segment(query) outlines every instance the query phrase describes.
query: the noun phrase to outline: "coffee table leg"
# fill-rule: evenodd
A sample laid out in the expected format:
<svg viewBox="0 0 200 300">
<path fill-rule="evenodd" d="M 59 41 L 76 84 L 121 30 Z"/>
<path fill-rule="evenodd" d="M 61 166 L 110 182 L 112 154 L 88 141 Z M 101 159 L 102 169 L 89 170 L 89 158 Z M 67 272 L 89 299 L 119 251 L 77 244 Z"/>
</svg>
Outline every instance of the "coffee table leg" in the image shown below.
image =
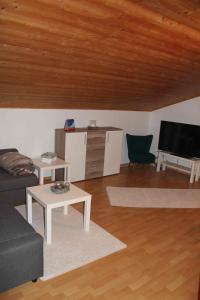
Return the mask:
<svg viewBox="0 0 200 300">
<path fill-rule="evenodd" d="M 27 203 L 27 219 L 29 224 L 32 224 L 32 197 L 27 191 L 26 205 Z"/>
<path fill-rule="evenodd" d="M 67 181 L 67 171 L 65 166 L 64 171 L 64 181 Z"/>
<path fill-rule="evenodd" d="M 51 180 L 54 181 L 55 181 L 55 169 L 52 169 L 51 172 Z"/>
<path fill-rule="evenodd" d="M 70 184 L 70 179 L 71 181 L 70 176 L 70 166 L 68 164 L 67 171 L 67 180 Z"/>
<path fill-rule="evenodd" d="M 90 219 L 91 205 L 91 198 L 89 198 L 85 201 L 84 206 L 84 230 L 87 232 L 89 232 L 90 223 Z"/>
<path fill-rule="evenodd" d="M 44 176 L 43 171 L 41 168 L 39 171 L 39 184 L 42 185 L 43 185 L 44 182 L 43 177 Z"/>
<path fill-rule="evenodd" d="M 68 181 L 66 182 L 70 183 L 70 166 L 68 165 L 69 166 L 65 166 L 64 169 L 64 181 Z"/>
<path fill-rule="evenodd" d="M 64 215 L 67 215 L 68 213 L 68 205 L 64 206 Z"/>
<path fill-rule="evenodd" d="M 47 244 L 51 244 L 52 236 L 52 209 L 47 207 L 45 209 L 45 232 L 46 240 Z"/>
</svg>

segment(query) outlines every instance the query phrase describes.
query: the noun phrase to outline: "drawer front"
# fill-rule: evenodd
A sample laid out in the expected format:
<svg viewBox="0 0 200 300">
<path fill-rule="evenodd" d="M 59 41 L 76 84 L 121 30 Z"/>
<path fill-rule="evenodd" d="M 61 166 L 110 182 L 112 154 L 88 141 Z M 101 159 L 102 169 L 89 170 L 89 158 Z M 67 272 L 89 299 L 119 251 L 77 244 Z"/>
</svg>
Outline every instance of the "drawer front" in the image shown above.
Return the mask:
<svg viewBox="0 0 200 300">
<path fill-rule="evenodd" d="M 86 161 L 86 165 L 85 178 L 87 179 L 104 176 L 103 175 L 104 160 L 105 146 L 105 141 L 106 131 L 102 132 L 92 131 L 92 130 L 87 132 L 87 140 Z"/>
</svg>

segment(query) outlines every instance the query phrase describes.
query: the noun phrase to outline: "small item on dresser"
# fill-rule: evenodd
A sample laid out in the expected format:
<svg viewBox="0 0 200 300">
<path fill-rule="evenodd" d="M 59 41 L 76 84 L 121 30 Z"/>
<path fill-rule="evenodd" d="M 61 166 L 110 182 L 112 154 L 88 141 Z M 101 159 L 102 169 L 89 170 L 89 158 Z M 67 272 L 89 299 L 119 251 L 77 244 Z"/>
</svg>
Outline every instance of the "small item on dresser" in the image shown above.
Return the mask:
<svg viewBox="0 0 200 300">
<path fill-rule="evenodd" d="M 67 131 L 75 131 L 75 123 L 74 119 L 68 119 L 65 121 L 64 130 Z"/>
<path fill-rule="evenodd" d="M 65 181 L 58 181 L 52 186 L 51 187 L 51 191 L 57 194 L 61 194 L 66 192 L 70 190 L 70 183 Z"/>
<path fill-rule="evenodd" d="M 56 160 L 57 156 L 56 153 L 50 152 L 46 152 L 42 154 L 41 157 L 42 162 L 47 163 L 51 163 Z"/>
<path fill-rule="evenodd" d="M 96 120 L 90 120 L 88 127 L 88 129 L 97 129 Z"/>
</svg>

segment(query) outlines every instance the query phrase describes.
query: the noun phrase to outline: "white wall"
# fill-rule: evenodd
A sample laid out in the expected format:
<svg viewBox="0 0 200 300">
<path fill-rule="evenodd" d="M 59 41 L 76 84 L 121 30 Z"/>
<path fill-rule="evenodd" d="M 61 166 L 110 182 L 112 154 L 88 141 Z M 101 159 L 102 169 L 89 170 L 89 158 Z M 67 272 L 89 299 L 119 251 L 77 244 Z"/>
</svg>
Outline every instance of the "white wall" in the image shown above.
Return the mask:
<svg viewBox="0 0 200 300">
<path fill-rule="evenodd" d="M 48 151 L 54 151 L 54 132 L 55 128 L 63 128 L 66 118 L 75 118 L 76 127 L 84 127 L 88 126 L 90 120 L 97 120 L 97 126 L 112 126 L 122 128 L 124 131 L 124 135 L 122 157 L 121 163 L 128 163 L 126 140 L 125 137 L 125 133 L 136 134 L 140 135 L 144 134 L 152 133 L 154 137 L 151 151 L 155 153 L 157 149 L 160 125 L 160 121 L 163 120 L 174 121 L 200 125 L 200 97 L 192 99 L 151 112 L 135 112 L 119 111 L 97 110 L 72 110 L 38 109 L 0 109 L 0 149 L 10 147 L 15 147 L 19 149 L 19 151 L 31 157 L 39 157 L 41 153 Z"/>
<path fill-rule="evenodd" d="M 55 128 L 63 128 L 65 120 L 69 118 L 74 118 L 76 127 L 84 127 L 88 126 L 90 120 L 97 120 L 97 126 L 112 126 L 124 129 L 124 132 L 135 134 L 146 134 L 148 131 L 150 113 L 146 112 L 109 111 L 85 110 L 69 110 L 41 109 L 0 109 L 0 149 L 4 148 L 13 147 L 18 148 L 20 152 L 31 157 L 39 157 L 41 153 L 48 151 L 54 151 L 54 132 Z M 124 133 L 122 157 L 121 163 L 128 163 L 126 142 Z"/>
<path fill-rule="evenodd" d="M 153 111 L 150 115 L 149 122 L 149 132 L 153 134 L 154 136 L 151 152 L 152 150 L 155 154 L 158 146 L 159 133 L 160 127 L 160 121 L 163 120 L 179 122 L 193 124 L 200 125 L 200 97 L 197 97 L 186 101 L 157 110 Z"/>
</svg>

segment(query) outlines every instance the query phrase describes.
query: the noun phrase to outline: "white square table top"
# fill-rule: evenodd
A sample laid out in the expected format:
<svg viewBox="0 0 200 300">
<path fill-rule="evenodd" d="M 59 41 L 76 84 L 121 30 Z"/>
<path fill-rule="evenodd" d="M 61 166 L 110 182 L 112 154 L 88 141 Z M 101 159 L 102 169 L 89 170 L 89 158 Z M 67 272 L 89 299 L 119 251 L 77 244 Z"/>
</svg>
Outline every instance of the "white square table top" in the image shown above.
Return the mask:
<svg viewBox="0 0 200 300">
<path fill-rule="evenodd" d="M 29 194 L 39 203 L 44 207 L 51 206 L 52 208 L 59 207 L 76 203 L 86 201 L 86 200 L 91 199 L 91 194 L 88 193 L 83 190 L 72 184 L 70 184 L 70 190 L 66 192 L 61 194 L 57 194 L 51 191 L 51 186 L 55 184 L 49 184 L 41 185 L 30 187 L 26 189 L 28 193 Z"/>
<path fill-rule="evenodd" d="M 48 169 L 60 168 L 64 167 L 62 168 L 69 166 L 69 163 L 59 158 L 57 158 L 50 163 L 43 162 L 41 158 L 37 158 L 39 159 L 33 159 L 33 163 L 36 168 L 41 169 L 39 168 Z"/>
</svg>

